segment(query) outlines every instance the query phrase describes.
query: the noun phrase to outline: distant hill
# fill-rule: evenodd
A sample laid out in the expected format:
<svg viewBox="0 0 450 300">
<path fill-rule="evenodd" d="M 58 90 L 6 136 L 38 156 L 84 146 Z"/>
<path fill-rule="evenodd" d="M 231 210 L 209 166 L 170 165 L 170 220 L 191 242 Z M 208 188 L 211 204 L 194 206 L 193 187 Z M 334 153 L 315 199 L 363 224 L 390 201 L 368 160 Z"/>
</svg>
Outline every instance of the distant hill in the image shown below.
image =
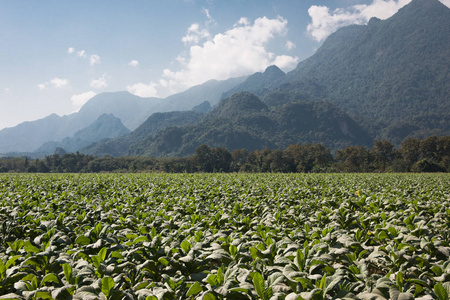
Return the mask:
<svg viewBox="0 0 450 300">
<path fill-rule="evenodd" d="M 207 101 L 213 106 L 217 105 L 223 93 L 231 89 L 245 80 L 248 76 L 242 76 L 244 77 L 232 78 L 220 81 L 216 80 L 210 80 L 200 85 L 195 86 L 183 92 L 172 95 L 163 100 L 155 109 L 154 112 L 184 111 L 190 110 L 195 106 Z"/>
<path fill-rule="evenodd" d="M 68 137 L 59 142 L 46 142 L 34 152 L 44 154 L 53 154 L 56 148 L 61 148 L 68 152 L 76 152 L 82 148 L 100 140 L 111 138 L 115 138 L 126 134 L 130 132 L 121 122 L 120 119 L 111 114 L 102 114 L 97 120 L 87 127 L 79 131 L 72 137 Z"/>
<path fill-rule="evenodd" d="M 216 105 L 224 92 L 241 83 L 248 77 L 232 78 L 223 81 L 211 80 L 205 83 L 191 88 L 181 93 L 170 96 L 165 99 L 155 98 L 142 98 L 126 92 L 111 92 L 98 94 L 87 102 L 78 112 L 62 117 L 54 114 L 42 119 L 22 123 L 14 127 L 0 130 L 0 153 L 17 152 L 21 153 L 34 151 L 46 142 L 53 141 L 59 142 L 68 137 L 72 137 L 76 132 L 88 126 L 103 114 L 112 114 L 120 119 L 124 126 L 131 130 L 135 130 L 140 125 L 151 115 L 156 112 L 180 111 L 189 110 L 207 101 L 212 105 Z M 202 109 L 207 111 L 208 109 L 205 105 Z"/>
<path fill-rule="evenodd" d="M 104 114 L 112 114 L 120 119 L 124 126 L 131 130 L 136 129 L 141 123 L 145 121 L 155 108 L 163 99 L 157 98 L 144 98 L 133 95 L 127 92 L 115 92 L 111 93 L 102 93 L 97 95 L 84 104 L 77 114 L 84 122 L 91 121 L 87 123 L 90 124 L 100 116 Z"/>
<path fill-rule="evenodd" d="M 244 91 L 252 93 L 258 95 L 262 95 L 268 91 L 274 84 L 284 78 L 286 74 L 280 69 L 277 66 L 273 65 L 267 68 L 263 73 L 258 72 L 248 77 L 246 80 L 227 91 L 222 94 L 221 99 L 227 98 L 235 93 Z"/>
<path fill-rule="evenodd" d="M 311 100 L 326 99 L 347 112 L 377 139 L 385 138 L 398 143 L 407 136 L 449 135 L 450 129 L 450 9 L 437 0 L 414 0 L 388 19 L 382 20 L 372 18 L 367 25 L 355 25 L 342 28 L 330 36 L 313 56 L 303 61 L 279 83 L 278 87 L 264 94 L 265 101 L 280 104 L 288 102 L 299 97 L 307 98 Z"/>
<path fill-rule="evenodd" d="M 198 122 L 202 115 L 199 113 L 192 111 L 185 111 L 183 112 L 177 112 L 155 113 L 150 116 L 147 120 L 131 133 L 114 139 L 104 140 L 91 144 L 80 150 L 82 153 L 100 156 L 110 155 L 111 156 L 115 156 L 134 155 L 140 149 L 141 145 L 145 145 L 146 141 L 152 138 L 156 133 L 169 127 L 178 126 L 183 126 L 189 124 L 194 124 Z"/>
<path fill-rule="evenodd" d="M 211 147 L 224 147 L 230 150 L 245 148 L 250 151 L 261 149 L 265 147 L 282 149 L 290 144 L 301 143 L 321 143 L 334 149 L 350 145 L 371 145 L 373 141 L 368 134 L 347 115 L 333 105 L 327 102 L 293 102 L 273 108 L 269 108 L 256 96 L 247 92 L 241 92 L 222 100 L 214 110 L 204 116 L 197 124 L 178 127 L 167 127 L 151 138 L 130 146 L 130 154 L 148 156 L 183 156 L 193 154 L 196 148 L 205 143 Z"/>
<path fill-rule="evenodd" d="M 65 116 L 60 116 L 53 114 L 45 118 L 34 121 L 24 122 L 14 127 L 0 130 L 0 153 L 15 152 L 31 152 L 35 151 L 46 142 L 53 141 L 59 142 L 68 137 L 72 137 L 75 133 L 87 127 L 103 114 L 112 114 L 120 119 L 126 127 L 133 130 L 147 118 L 150 110 L 161 100 L 157 98 L 143 98 L 129 94 L 128 92 L 117 92 L 113 93 L 103 93 L 96 96 L 91 99 L 76 113 Z"/>
</svg>

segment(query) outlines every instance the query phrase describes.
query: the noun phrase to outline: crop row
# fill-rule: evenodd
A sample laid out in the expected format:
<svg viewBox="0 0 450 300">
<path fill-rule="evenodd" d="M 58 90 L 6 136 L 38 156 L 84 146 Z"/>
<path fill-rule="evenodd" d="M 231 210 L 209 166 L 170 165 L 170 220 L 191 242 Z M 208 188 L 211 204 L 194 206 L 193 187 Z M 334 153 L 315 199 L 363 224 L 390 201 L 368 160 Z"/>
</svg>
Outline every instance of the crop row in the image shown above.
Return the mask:
<svg viewBox="0 0 450 300">
<path fill-rule="evenodd" d="M 412 299 L 448 299 L 450 292 L 450 174 L 370 175 L 203 174 L 141 175 L 97 174 L 93 175 L 0 175 L 0 295 L 0 299 Z"/>
</svg>

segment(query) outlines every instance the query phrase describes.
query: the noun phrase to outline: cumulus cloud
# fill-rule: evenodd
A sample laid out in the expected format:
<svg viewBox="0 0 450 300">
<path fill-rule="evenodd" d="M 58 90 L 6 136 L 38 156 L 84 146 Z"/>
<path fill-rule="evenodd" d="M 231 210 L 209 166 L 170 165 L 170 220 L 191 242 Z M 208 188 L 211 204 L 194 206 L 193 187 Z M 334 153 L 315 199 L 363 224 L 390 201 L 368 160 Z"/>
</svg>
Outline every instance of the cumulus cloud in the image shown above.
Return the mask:
<svg viewBox="0 0 450 300">
<path fill-rule="evenodd" d="M 328 37 L 332 33 L 341 27 L 356 24 L 366 24 L 373 16 L 382 19 L 387 19 L 393 15 L 402 7 L 410 2 L 412 0 L 373 0 L 372 4 L 355 5 L 345 8 L 338 8 L 332 11 L 327 6 L 318 6 L 314 5 L 309 8 L 308 12 L 311 18 L 311 22 L 307 27 L 307 31 L 314 40 L 321 41 Z M 450 7 L 450 0 L 440 0 L 446 5 Z"/>
<path fill-rule="evenodd" d="M 96 93 L 92 91 L 91 91 L 83 93 L 74 95 L 71 98 L 72 104 L 75 108 L 77 112 L 88 100 L 89 100 L 96 95 Z"/>
<path fill-rule="evenodd" d="M 127 64 L 132 67 L 137 67 L 139 64 L 140 63 L 136 60 L 132 60 Z"/>
<path fill-rule="evenodd" d="M 73 47 L 69 47 L 67 51 L 68 54 L 71 54 L 75 52 L 75 49 Z"/>
<path fill-rule="evenodd" d="M 288 40 L 285 45 L 285 47 L 287 50 L 291 50 L 295 48 L 296 48 L 295 42 L 294 44 L 292 41 Z"/>
<path fill-rule="evenodd" d="M 104 88 L 108 86 L 107 82 L 106 73 L 102 75 L 104 76 L 97 79 L 93 80 L 90 82 L 90 86 L 93 88 L 100 89 Z"/>
<path fill-rule="evenodd" d="M 49 85 L 53 85 L 54 88 L 63 88 L 69 86 L 70 83 L 69 80 L 65 79 L 57 78 L 56 77 L 47 82 L 40 84 L 38 84 L 37 87 L 41 90 L 46 90 Z"/>
<path fill-rule="evenodd" d="M 194 43 L 198 43 L 202 40 L 209 37 L 209 32 L 205 29 L 201 29 L 199 24 L 198 23 L 194 23 L 188 28 L 186 36 L 183 37 L 182 40 L 185 44 Z"/>
<path fill-rule="evenodd" d="M 86 56 L 86 54 L 85 50 L 81 50 L 77 52 L 77 56 L 83 58 L 87 57 Z"/>
<path fill-rule="evenodd" d="M 89 59 L 90 66 L 94 66 L 96 64 L 100 64 L 100 56 L 95 54 L 93 55 L 91 55 Z"/>
<path fill-rule="evenodd" d="M 65 87 L 69 85 L 69 80 L 66 79 L 54 78 L 50 80 L 50 83 L 56 88 L 61 88 Z"/>
<path fill-rule="evenodd" d="M 213 35 L 204 33 L 199 35 L 204 29 L 199 25 L 189 27 L 188 32 L 198 34 L 190 38 L 184 38 L 183 42 L 195 43 L 189 46 L 189 50 L 186 55 L 181 55 L 176 58 L 180 68 L 168 68 L 163 71 L 162 77 L 159 81 L 147 83 L 138 83 L 134 85 L 127 86 L 127 90 L 133 94 L 144 97 L 156 96 L 164 97 L 202 83 L 211 79 L 221 80 L 246 75 L 263 70 L 267 67 L 274 64 L 283 69 L 294 68 L 299 58 L 286 55 L 277 55 L 267 50 L 266 46 L 270 40 L 278 36 L 284 36 L 287 30 L 287 20 L 279 16 L 273 19 L 265 17 L 257 18 L 252 24 L 247 18 L 242 18 L 230 29 L 224 32 Z M 207 37 L 206 41 L 201 40 Z"/>
<path fill-rule="evenodd" d="M 130 85 L 126 87 L 127 91 L 131 93 L 132 94 L 142 97 L 154 97 L 158 96 L 157 84 L 152 82 L 148 84 L 143 83 L 139 83 L 132 85 Z"/>
</svg>

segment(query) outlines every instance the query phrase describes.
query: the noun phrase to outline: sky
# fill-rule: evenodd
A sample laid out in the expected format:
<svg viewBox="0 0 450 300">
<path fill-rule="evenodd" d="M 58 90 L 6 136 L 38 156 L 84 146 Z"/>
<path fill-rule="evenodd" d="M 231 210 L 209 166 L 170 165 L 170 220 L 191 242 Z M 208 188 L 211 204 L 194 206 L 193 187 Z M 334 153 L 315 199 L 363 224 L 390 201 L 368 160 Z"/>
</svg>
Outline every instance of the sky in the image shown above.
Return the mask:
<svg viewBox="0 0 450 300">
<path fill-rule="evenodd" d="M 0 0 L 0 130 L 6 127 L 12 127 L 22 122 L 39 119 L 51 114 L 66 115 L 78 111 L 91 97 L 104 92 L 126 91 L 141 97 L 166 97 L 212 79 L 220 80 L 252 74 L 274 64 L 288 73 L 301 61 L 314 54 L 326 37 L 342 26 L 354 24 L 366 24 L 371 17 L 386 19 L 412 0 L 187 0 L 98 0 L 94 1 L 44 0 L 40 1 L 22 0 Z M 440 1 L 450 7 L 450 0 Z"/>
</svg>

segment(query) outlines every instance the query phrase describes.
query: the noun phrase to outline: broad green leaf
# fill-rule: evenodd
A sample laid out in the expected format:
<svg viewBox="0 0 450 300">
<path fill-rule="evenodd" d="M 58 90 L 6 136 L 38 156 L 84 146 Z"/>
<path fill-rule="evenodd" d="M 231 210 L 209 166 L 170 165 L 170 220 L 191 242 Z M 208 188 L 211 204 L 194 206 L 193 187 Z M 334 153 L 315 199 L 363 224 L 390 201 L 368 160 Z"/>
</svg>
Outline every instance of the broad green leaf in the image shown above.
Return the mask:
<svg viewBox="0 0 450 300">
<path fill-rule="evenodd" d="M 110 296 L 113 289 L 115 285 L 113 278 L 106 276 L 107 277 L 103 277 L 101 281 L 101 291 L 108 297 Z"/>
<path fill-rule="evenodd" d="M 182 245 L 180 245 L 184 252 L 187 253 L 188 253 L 191 248 L 191 247 L 190 243 L 186 240 L 185 240 L 180 244 Z"/>
<path fill-rule="evenodd" d="M 67 263 L 66 262 L 63 266 L 63 269 L 65 277 L 67 282 L 72 283 L 71 281 L 72 279 L 72 267 Z"/>
<path fill-rule="evenodd" d="M 441 283 L 440 284 L 439 282 L 434 285 L 434 291 L 437 296 L 439 300 L 447 300 L 449 299 L 449 295 L 446 290 Z"/>
<path fill-rule="evenodd" d="M 186 295 L 187 297 L 198 294 L 198 293 L 202 291 L 202 288 L 198 282 L 195 282 L 195 283 L 191 285 Z"/>
<path fill-rule="evenodd" d="M 259 272 L 255 272 L 253 275 L 252 281 L 258 296 L 262 299 L 266 300 L 265 293 L 265 285 L 264 280 L 262 276 Z"/>
<path fill-rule="evenodd" d="M 79 235 L 75 241 L 76 244 L 83 245 L 89 245 L 91 242 L 91 240 L 87 237 L 83 235 Z"/>
<path fill-rule="evenodd" d="M 204 300 L 215 300 L 217 299 L 215 295 L 209 292 L 210 293 L 205 294 L 202 298 Z"/>
<path fill-rule="evenodd" d="M 49 273 L 43 278 L 40 285 L 43 286 L 44 286 L 45 282 L 46 284 L 47 282 L 60 284 L 61 282 L 57 275 L 53 273 Z"/>
<path fill-rule="evenodd" d="M 105 261 L 107 253 L 107 249 L 108 248 L 104 247 L 98 252 L 98 256 L 101 258 L 101 262 Z"/>
</svg>

